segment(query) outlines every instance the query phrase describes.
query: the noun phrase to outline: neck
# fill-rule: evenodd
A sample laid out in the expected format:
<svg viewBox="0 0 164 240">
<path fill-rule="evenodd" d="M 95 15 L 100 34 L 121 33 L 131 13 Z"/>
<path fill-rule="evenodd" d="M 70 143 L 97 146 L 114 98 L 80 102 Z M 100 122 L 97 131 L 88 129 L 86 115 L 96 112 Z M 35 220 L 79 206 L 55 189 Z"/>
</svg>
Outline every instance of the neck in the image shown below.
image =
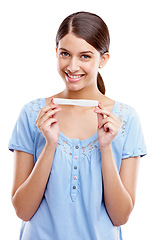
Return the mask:
<svg viewBox="0 0 164 240">
<path fill-rule="evenodd" d="M 96 100 L 103 96 L 103 94 L 97 89 L 85 90 L 87 89 L 83 90 L 84 89 L 77 91 L 70 91 L 70 90 L 66 88 L 63 92 L 59 93 L 58 97 L 70 99 L 81 99 Z"/>
</svg>

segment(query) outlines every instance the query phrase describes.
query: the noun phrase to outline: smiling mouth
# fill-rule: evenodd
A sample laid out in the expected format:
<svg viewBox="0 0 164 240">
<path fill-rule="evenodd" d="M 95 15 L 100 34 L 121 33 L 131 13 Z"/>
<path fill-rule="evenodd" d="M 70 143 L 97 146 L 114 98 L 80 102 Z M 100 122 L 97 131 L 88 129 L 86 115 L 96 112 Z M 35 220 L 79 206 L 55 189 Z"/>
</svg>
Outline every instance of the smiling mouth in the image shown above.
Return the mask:
<svg viewBox="0 0 164 240">
<path fill-rule="evenodd" d="M 80 77 L 84 76 L 84 74 L 78 75 L 70 75 L 69 73 L 65 72 L 68 77 L 73 79 L 82 78 Z"/>
<path fill-rule="evenodd" d="M 85 74 L 74 75 L 68 74 L 70 73 L 65 72 L 66 76 L 66 79 L 71 82 L 75 82 L 81 80 L 81 79 Z"/>
</svg>

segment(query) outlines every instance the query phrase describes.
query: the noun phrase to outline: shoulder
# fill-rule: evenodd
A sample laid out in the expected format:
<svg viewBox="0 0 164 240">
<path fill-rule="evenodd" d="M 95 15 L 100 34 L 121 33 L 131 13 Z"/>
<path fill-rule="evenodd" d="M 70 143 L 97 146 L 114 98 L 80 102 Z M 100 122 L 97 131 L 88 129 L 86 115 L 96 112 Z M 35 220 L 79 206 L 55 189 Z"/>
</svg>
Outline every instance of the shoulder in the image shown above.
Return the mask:
<svg viewBox="0 0 164 240">
<path fill-rule="evenodd" d="M 123 116 L 124 118 L 127 117 L 127 118 L 135 111 L 133 107 L 125 103 L 120 102 L 116 101 L 114 106 L 114 110 L 116 114 L 120 119 L 120 121 Z"/>
<path fill-rule="evenodd" d="M 39 98 L 34 100 L 33 100 L 25 104 L 22 109 L 23 114 L 27 116 L 26 117 L 30 120 L 29 121 L 35 122 L 36 119 L 41 109 L 46 105 L 45 100 L 44 98 Z"/>
<path fill-rule="evenodd" d="M 125 103 L 119 102 L 116 101 L 115 104 L 113 111 L 113 112 L 116 116 L 121 122 L 120 132 L 123 136 L 126 132 L 127 134 L 128 129 L 131 124 L 132 120 L 133 121 L 137 122 L 139 120 L 138 115 L 135 109 L 131 106 Z"/>
<path fill-rule="evenodd" d="M 132 106 L 122 102 L 118 101 L 116 101 L 105 96 L 104 96 L 102 101 L 103 103 L 103 105 L 105 109 L 113 112 L 121 121 L 126 119 L 127 120 L 130 116 L 134 114 L 135 116 L 136 112 L 135 110 Z"/>
</svg>

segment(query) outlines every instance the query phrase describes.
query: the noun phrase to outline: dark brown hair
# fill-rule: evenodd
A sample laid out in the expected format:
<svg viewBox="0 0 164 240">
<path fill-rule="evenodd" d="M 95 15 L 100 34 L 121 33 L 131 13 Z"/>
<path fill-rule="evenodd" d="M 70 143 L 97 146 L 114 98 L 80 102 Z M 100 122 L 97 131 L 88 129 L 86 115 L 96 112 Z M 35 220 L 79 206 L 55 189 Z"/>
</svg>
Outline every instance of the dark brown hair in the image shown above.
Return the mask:
<svg viewBox="0 0 164 240">
<path fill-rule="evenodd" d="M 70 15 L 66 18 L 64 20 L 61 24 L 58 30 L 56 37 L 56 47 L 58 47 L 59 42 L 63 37 L 69 33 L 73 33 L 74 35 L 83 39 L 91 45 L 98 51 L 99 51 L 101 56 L 105 53 L 109 51 L 110 38 L 108 28 L 104 21 L 98 16 L 95 14 L 87 12 L 78 12 Z M 102 78 L 99 72 L 98 71 L 97 80 L 97 86 L 100 92 L 105 95 L 105 86 Z"/>
</svg>

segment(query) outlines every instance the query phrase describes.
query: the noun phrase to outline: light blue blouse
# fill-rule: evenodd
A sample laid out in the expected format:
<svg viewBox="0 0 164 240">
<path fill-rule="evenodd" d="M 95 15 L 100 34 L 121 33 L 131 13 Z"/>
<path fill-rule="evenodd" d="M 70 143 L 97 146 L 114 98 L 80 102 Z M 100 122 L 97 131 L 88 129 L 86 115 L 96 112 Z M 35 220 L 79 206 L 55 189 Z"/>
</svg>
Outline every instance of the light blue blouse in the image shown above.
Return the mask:
<svg viewBox="0 0 164 240">
<path fill-rule="evenodd" d="M 99 147 L 97 132 L 91 137 L 85 140 L 74 139 L 70 139 L 60 132 L 58 143 L 54 157 L 50 174 L 42 201 L 37 211 L 29 222 L 22 222 L 20 240 L 110 240 L 122 240 L 121 231 L 121 227 L 117 227 L 113 226 L 104 204 L 101 165 L 101 153 Z M 121 126 L 119 132 L 112 143 L 112 149 L 116 164 L 119 172 L 122 159 L 137 156 L 144 156 L 146 153 L 146 149 L 139 119 L 135 110 L 131 107 L 125 104 L 116 101 L 112 112 L 121 120 Z M 10 151 L 18 150 L 26 152 L 34 155 L 34 161 L 36 162 L 45 144 L 45 140 L 42 134 L 35 125 L 35 121 L 40 109 L 46 105 L 44 98 L 40 98 L 29 103 L 24 106 L 15 125 L 9 144 Z"/>
</svg>

